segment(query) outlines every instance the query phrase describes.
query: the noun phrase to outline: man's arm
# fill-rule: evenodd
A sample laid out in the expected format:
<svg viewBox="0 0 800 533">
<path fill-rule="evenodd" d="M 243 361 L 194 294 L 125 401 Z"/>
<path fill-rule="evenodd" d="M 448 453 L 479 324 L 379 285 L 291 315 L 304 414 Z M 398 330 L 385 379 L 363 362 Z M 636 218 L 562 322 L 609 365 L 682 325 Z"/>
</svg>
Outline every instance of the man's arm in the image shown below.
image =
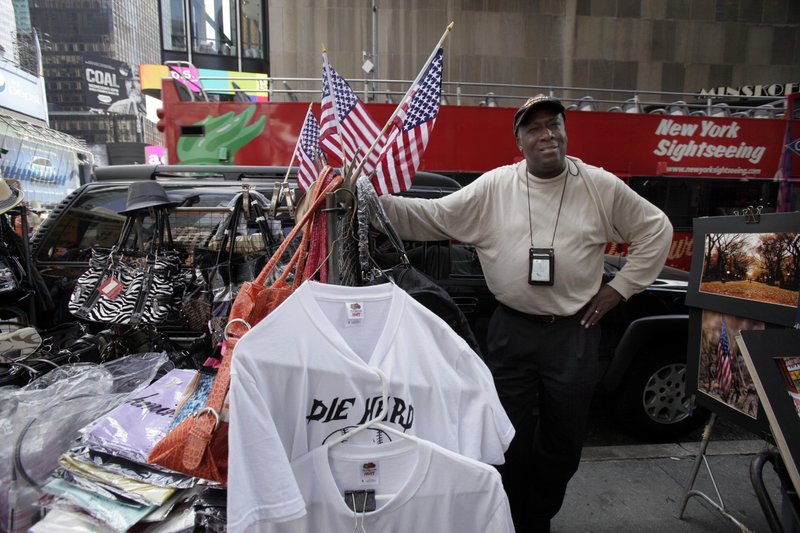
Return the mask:
<svg viewBox="0 0 800 533">
<path fill-rule="evenodd" d="M 661 210 L 639 195 L 620 180 L 615 188 L 612 217 L 612 223 L 619 234 L 629 244 L 627 262 L 608 285 L 615 290 L 625 299 L 645 289 L 658 277 L 666 261 L 672 241 L 673 228 L 666 215 Z"/>
<path fill-rule="evenodd" d="M 421 241 L 451 239 L 477 244 L 481 237 L 481 215 L 486 212 L 486 203 L 489 196 L 480 178 L 463 188 L 445 197 L 434 199 L 424 199 L 385 195 L 380 197 L 382 205 L 390 221 L 400 237 L 404 239 Z"/>
</svg>

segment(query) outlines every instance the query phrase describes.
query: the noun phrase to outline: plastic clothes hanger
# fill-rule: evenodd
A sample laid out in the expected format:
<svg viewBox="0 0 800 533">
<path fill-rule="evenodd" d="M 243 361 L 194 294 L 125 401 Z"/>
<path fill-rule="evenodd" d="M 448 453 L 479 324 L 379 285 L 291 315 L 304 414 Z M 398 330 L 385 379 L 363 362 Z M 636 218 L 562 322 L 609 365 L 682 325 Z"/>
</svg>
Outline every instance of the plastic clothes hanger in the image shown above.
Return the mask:
<svg viewBox="0 0 800 533">
<path fill-rule="evenodd" d="M 382 398 L 381 411 L 373 418 L 358 426 L 354 429 L 330 441 L 326 445 L 329 451 L 334 446 L 346 440 L 356 434 L 369 428 L 376 428 L 381 430 L 388 434 L 402 438 L 412 442 L 416 445 L 418 441 L 417 437 L 405 433 L 385 424 L 380 423 L 387 417 L 389 411 L 388 402 L 388 380 L 385 374 L 379 368 L 373 367 L 371 369 L 377 374 L 381 381 L 382 393 Z M 389 500 L 396 495 L 388 492 L 387 494 L 375 494 L 375 500 Z M 363 517 L 362 519 L 362 529 L 363 527 Z"/>
<path fill-rule="evenodd" d="M 388 380 L 385 374 L 378 368 L 372 367 L 371 369 L 377 374 L 381 381 L 382 393 L 382 398 L 381 411 L 374 417 L 358 426 L 352 430 L 337 437 L 328 442 L 327 446 L 330 448 L 369 428 L 376 428 L 381 430 L 388 434 L 409 440 L 416 443 L 418 440 L 415 436 L 407 434 L 385 424 L 380 423 L 387 417 L 389 411 L 388 402 Z"/>
</svg>

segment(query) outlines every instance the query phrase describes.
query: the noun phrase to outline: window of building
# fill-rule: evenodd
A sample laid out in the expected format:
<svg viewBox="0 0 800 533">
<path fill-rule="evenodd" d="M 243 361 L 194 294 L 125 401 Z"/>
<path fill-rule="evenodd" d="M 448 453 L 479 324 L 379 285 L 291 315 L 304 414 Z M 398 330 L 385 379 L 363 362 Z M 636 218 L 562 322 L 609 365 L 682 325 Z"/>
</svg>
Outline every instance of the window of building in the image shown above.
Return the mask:
<svg viewBox="0 0 800 533">
<path fill-rule="evenodd" d="M 262 0 L 242 0 L 241 12 L 242 56 L 250 58 L 263 58 L 262 13 Z"/>
<path fill-rule="evenodd" d="M 193 51 L 198 53 L 220 55 L 236 55 L 236 48 L 238 40 L 236 33 L 236 6 L 234 0 L 191 0 L 192 18 L 192 35 Z"/>
<path fill-rule="evenodd" d="M 262 5 L 263 0 L 189 0 L 190 16 L 190 37 L 193 53 L 229 56 L 237 56 L 240 31 L 242 38 L 242 57 L 253 58 L 263 58 Z M 161 7 L 163 26 L 163 46 L 166 51 L 187 52 L 186 18 L 183 0 L 162 0 Z M 237 25 L 237 14 L 240 20 Z M 237 13 L 237 1 L 239 5 Z"/>
<path fill-rule="evenodd" d="M 161 5 L 163 26 L 163 49 L 173 51 L 187 51 L 186 42 L 185 19 L 183 5 L 183 0 L 162 0 Z"/>
</svg>

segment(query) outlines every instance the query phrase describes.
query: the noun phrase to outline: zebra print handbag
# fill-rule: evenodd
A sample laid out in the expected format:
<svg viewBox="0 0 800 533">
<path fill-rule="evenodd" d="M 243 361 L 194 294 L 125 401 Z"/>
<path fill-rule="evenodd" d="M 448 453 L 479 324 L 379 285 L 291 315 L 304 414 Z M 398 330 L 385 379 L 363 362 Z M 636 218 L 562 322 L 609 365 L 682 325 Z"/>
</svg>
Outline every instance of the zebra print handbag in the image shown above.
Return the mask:
<svg viewBox="0 0 800 533">
<path fill-rule="evenodd" d="M 78 278 L 69 302 L 69 310 L 76 317 L 88 321 L 112 324 L 160 324 L 175 317 L 186 286 L 186 276 L 181 267 L 182 259 L 173 242 L 169 224 L 168 213 L 165 208 L 154 208 L 151 212 L 155 218 L 154 230 L 149 240 L 149 246 L 144 242 L 143 215 L 140 211 L 132 213 L 126 219 L 119 241 L 110 249 L 93 249 L 88 270 Z M 134 238 L 132 245 L 126 245 L 133 232 Z"/>
</svg>

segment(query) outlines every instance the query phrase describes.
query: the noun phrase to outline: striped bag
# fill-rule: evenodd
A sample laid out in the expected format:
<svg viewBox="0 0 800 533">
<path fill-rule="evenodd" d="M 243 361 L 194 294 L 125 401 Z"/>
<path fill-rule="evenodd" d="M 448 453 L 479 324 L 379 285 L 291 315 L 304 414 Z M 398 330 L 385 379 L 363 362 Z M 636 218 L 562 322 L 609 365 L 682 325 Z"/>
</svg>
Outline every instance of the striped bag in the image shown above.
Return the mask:
<svg viewBox="0 0 800 533">
<path fill-rule="evenodd" d="M 128 216 L 117 244 L 110 249 L 93 249 L 88 269 L 77 280 L 68 305 L 69 311 L 76 317 L 87 321 L 114 324 L 162 324 L 170 318 L 175 318 L 185 289 L 187 273 L 183 271 L 181 254 L 175 249 L 170 230 L 167 208 L 151 208 L 155 222 L 152 233 L 146 243 L 142 222 L 145 214 L 141 211 L 132 213 Z"/>
</svg>

